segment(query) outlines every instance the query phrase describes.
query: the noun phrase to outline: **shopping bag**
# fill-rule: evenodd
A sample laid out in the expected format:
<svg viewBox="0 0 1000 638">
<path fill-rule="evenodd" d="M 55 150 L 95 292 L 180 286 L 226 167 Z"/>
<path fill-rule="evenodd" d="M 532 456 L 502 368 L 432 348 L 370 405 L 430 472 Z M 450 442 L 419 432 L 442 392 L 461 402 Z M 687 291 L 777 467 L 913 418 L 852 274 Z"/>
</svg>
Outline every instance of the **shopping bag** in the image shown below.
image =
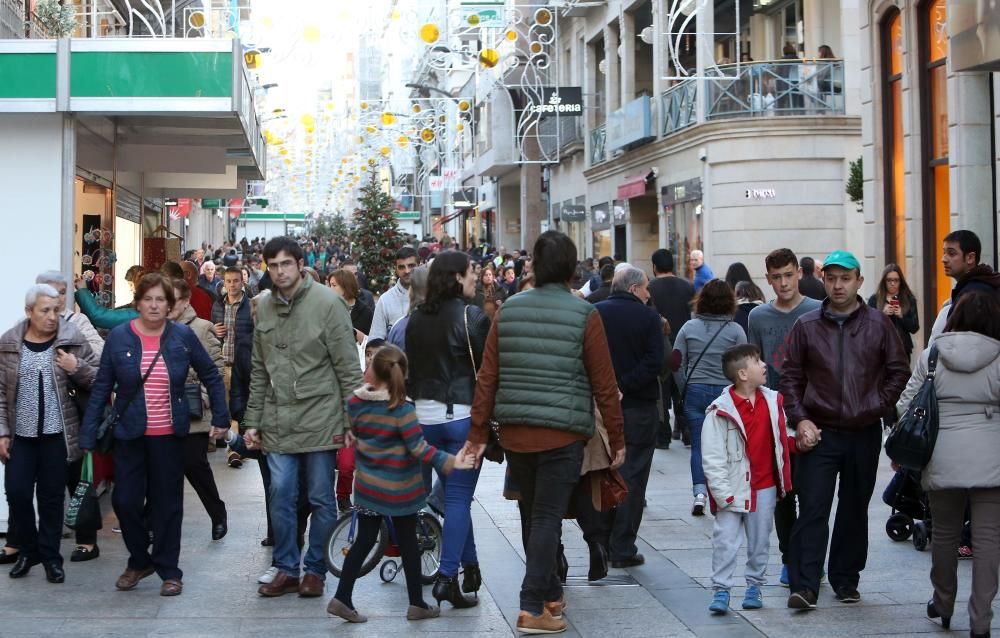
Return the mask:
<svg viewBox="0 0 1000 638">
<path fill-rule="evenodd" d="M 85 456 L 83 461 L 80 480 L 70 499 L 65 518 L 65 525 L 71 529 L 80 530 L 99 530 L 102 526 L 102 519 L 99 500 L 93 484 L 93 463 L 92 456 L 89 451 Z"/>
</svg>

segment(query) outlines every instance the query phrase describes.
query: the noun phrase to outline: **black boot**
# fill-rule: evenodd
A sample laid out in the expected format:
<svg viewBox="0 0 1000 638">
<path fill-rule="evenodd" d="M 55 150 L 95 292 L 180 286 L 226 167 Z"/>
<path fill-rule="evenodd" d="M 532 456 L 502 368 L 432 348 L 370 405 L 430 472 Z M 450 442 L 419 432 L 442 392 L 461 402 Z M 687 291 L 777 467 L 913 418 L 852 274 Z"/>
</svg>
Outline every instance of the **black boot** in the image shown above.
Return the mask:
<svg viewBox="0 0 1000 638">
<path fill-rule="evenodd" d="M 976 633 L 970 630 L 970 634 L 971 638 L 990 638 L 990 632 L 988 631 L 984 633 Z"/>
<path fill-rule="evenodd" d="M 467 598 L 462 593 L 457 578 L 450 578 L 442 576 L 438 576 L 432 590 L 432 595 L 438 602 L 447 601 L 456 609 L 475 607 L 478 603 L 478 598 Z"/>
<path fill-rule="evenodd" d="M 608 570 L 608 562 L 607 553 L 604 547 L 601 543 L 593 542 L 589 542 L 588 546 L 590 554 L 590 565 L 588 573 L 588 581 L 593 581 L 600 580 L 607 576 Z"/>
<path fill-rule="evenodd" d="M 950 616 L 946 617 L 941 614 L 934 605 L 933 600 L 929 600 L 926 609 L 927 618 L 934 619 L 940 618 L 942 627 L 949 630 L 951 617 Z"/>
<path fill-rule="evenodd" d="M 478 564 L 473 564 L 471 565 L 466 565 L 463 569 L 463 576 L 462 591 L 466 593 L 476 593 L 481 588 L 482 580 L 480 569 Z"/>
<path fill-rule="evenodd" d="M 561 543 L 559 546 L 559 551 L 557 559 L 557 571 L 559 579 L 562 584 L 566 583 L 569 567 L 567 559 L 564 552 L 564 547 Z"/>
</svg>

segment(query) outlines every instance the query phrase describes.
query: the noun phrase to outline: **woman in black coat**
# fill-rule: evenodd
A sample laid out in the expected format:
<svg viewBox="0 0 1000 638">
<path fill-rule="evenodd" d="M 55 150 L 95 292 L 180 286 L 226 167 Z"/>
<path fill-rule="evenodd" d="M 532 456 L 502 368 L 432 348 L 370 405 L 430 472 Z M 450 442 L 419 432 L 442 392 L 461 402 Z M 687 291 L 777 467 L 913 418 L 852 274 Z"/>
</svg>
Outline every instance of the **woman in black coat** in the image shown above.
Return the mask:
<svg viewBox="0 0 1000 638">
<path fill-rule="evenodd" d="M 344 298 L 349 307 L 352 325 L 355 330 L 355 335 L 359 344 L 370 333 L 373 317 L 374 309 L 365 303 L 360 295 L 360 288 L 357 278 L 351 271 L 341 268 L 330 273 L 327 277 L 328 286 Z"/>
<path fill-rule="evenodd" d="M 885 267 L 876 293 L 869 298 L 868 305 L 881 311 L 889 317 L 900 336 L 907 356 L 911 355 L 914 347 L 911 335 L 916 333 L 919 329 L 919 322 L 916 299 L 908 286 L 901 268 L 897 264 L 890 263 Z"/>
</svg>

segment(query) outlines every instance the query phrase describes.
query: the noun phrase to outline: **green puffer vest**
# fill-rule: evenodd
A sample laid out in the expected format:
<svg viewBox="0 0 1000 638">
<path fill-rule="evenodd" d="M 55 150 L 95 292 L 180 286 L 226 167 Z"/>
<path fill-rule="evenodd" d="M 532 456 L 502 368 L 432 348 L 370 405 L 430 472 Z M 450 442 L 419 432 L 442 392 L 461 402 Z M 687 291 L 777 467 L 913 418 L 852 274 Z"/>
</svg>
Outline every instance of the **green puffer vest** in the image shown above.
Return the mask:
<svg viewBox="0 0 1000 638">
<path fill-rule="evenodd" d="M 589 315 L 596 310 L 591 304 L 572 295 L 565 286 L 551 284 L 515 295 L 505 302 L 498 322 L 499 382 L 493 415 L 500 424 L 530 425 L 572 432 L 590 437 L 594 430 L 593 398 L 588 374 L 583 361 L 584 334 Z"/>
</svg>

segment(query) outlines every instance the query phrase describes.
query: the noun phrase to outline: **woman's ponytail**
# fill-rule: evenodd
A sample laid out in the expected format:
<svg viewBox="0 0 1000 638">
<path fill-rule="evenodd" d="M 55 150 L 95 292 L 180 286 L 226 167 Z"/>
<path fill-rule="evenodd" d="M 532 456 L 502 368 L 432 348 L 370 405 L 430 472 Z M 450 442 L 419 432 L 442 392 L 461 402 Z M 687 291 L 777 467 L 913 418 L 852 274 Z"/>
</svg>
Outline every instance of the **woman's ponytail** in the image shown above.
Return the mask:
<svg viewBox="0 0 1000 638">
<path fill-rule="evenodd" d="M 372 369 L 375 377 L 380 383 L 384 383 L 390 395 L 389 408 L 394 409 L 406 401 L 406 381 L 408 364 L 405 354 L 396 346 L 387 344 L 377 350 L 372 361 Z"/>
</svg>

